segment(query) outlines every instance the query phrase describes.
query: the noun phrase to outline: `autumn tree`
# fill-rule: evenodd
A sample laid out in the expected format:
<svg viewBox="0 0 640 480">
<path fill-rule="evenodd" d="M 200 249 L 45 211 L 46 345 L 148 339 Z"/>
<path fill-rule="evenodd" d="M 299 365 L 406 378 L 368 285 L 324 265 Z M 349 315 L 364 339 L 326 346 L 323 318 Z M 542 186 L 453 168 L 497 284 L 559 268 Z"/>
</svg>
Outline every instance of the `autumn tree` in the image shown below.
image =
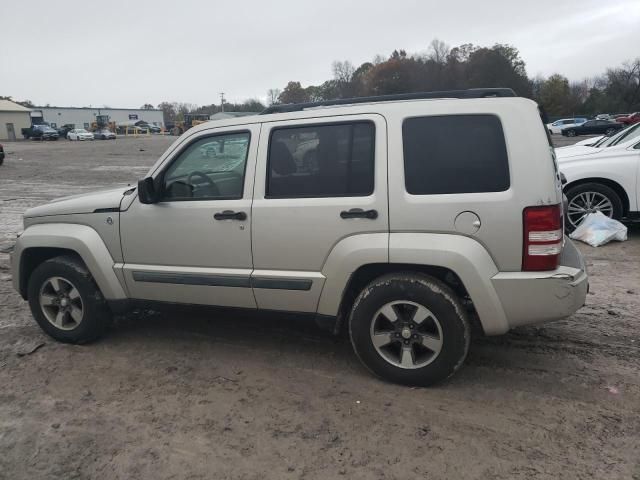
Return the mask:
<svg viewBox="0 0 640 480">
<path fill-rule="evenodd" d="M 300 82 L 296 81 L 290 81 L 280 94 L 278 97 L 278 103 L 284 104 L 295 103 L 302 103 L 310 101 L 308 92 L 301 86 Z"/>
</svg>

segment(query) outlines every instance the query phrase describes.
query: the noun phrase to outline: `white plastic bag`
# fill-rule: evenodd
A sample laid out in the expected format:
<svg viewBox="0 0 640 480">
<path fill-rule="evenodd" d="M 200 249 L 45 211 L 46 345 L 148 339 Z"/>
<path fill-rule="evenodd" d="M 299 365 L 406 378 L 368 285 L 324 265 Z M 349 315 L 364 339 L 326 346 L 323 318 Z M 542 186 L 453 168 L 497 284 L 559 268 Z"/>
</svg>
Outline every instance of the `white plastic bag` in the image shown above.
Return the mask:
<svg viewBox="0 0 640 480">
<path fill-rule="evenodd" d="M 612 240 L 623 241 L 627 240 L 627 227 L 618 221 L 610 218 L 598 211 L 597 212 L 588 214 L 575 230 L 569 235 L 571 239 L 579 240 L 592 246 L 597 247 L 606 244 Z"/>
</svg>

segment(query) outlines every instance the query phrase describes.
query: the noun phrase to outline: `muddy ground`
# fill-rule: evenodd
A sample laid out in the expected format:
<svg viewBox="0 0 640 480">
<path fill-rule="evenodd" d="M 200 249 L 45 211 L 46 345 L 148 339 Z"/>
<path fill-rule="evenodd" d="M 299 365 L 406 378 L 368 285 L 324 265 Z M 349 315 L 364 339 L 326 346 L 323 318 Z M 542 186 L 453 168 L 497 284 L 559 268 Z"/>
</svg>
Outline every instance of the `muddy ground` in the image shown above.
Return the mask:
<svg viewBox="0 0 640 480">
<path fill-rule="evenodd" d="M 107 338 L 88 346 L 62 345 L 46 337 L 34 323 L 27 306 L 12 289 L 7 253 L 0 253 L 0 479 L 324 479 L 328 478 L 381 479 L 427 478 L 432 479 L 555 479 L 559 478 L 640 479 L 640 228 L 634 227 L 627 242 L 615 243 L 596 249 L 582 245 L 591 275 L 591 291 L 585 307 L 565 321 L 517 330 L 503 337 L 474 339 L 465 367 L 449 382 L 431 389 L 408 389 L 376 380 L 359 364 L 345 339 L 328 336 L 306 322 L 235 314 L 214 319 L 200 313 L 134 315 L 119 320 Z M 20 227 L 20 214 L 27 208 L 59 196 L 137 180 L 172 140 L 157 137 L 100 142 L 6 143 L 8 156 L 0 171 L 0 250 L 8 248 Z"/>
</svg>

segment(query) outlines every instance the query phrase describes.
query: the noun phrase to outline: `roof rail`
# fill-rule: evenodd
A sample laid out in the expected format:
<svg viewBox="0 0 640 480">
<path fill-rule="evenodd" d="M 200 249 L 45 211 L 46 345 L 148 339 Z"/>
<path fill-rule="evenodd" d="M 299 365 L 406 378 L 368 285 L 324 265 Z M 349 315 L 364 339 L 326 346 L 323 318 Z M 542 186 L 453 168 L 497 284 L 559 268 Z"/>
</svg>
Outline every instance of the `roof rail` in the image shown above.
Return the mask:
<svg viewBox="0 0 640 480">
<path fill-rule="evenodd" d="M 265 114 L 293 112 L 316 107 L 382 102 L 422 99 L 454 98 L 463 99 L 498 97 L 516 97 L 515 92 L 509 88 L 476 88 L 472 89 L 425 92 L 362 97 L 293 104 L 272 105 L 261 112 L 261 114 Z"/>
</svg>

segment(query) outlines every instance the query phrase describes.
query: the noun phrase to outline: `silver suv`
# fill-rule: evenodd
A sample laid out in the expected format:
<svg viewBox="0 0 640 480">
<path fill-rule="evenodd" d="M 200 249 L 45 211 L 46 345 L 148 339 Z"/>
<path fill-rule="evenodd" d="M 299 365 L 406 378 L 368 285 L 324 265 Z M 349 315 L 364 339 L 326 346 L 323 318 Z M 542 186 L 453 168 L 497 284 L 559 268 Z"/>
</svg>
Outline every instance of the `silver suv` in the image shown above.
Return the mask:
<svg viewBox="0 0 640 480">
<path fill-rule="evenodd" d="M 193 304 L 309 314 L 336 333 L 347 326 L 355 353 L 372 372 L 394 382 L 425 386 L 449 377 L 462 365 L 469 347 L 471 323 L 476 322 L 486 335 L 502 334 L 515 327 L 569 316 L 584 304 L 588 283 L 582 257 L 563 233 L 561 184 L 552 149 L 536 104 L 505 89 L 483 89 L 360 99 L 316 104 L 273 106 L 261 115 L 209 122 L 190 129 L 173 143 L 138 186 L 67 198 L 28 210 L 12 259 L 14 286 L 29 303 L 35 319 L 48 334 L 63 342 L 84 343 L 103 335 L 113 315 L 141 302 Z"/>
</svg>

